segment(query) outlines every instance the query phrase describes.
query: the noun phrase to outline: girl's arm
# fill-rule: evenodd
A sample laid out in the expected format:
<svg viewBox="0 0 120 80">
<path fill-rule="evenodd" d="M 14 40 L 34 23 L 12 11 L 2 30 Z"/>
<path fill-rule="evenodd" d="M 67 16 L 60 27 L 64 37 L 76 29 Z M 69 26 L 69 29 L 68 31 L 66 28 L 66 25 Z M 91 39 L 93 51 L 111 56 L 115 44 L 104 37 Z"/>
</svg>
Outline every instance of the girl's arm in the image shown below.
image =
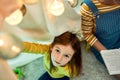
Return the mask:
<svg viewBox="0 0 120 80">
<path fill-rule="evenodd" d="M 45 53 L 49 51 L 49 45 L 43 44 L 34 43 L 26 42 L 25 42 L 23 43 L 24 47 L 23 52 L 32 53 L 38 54 Z"/>
</svg>

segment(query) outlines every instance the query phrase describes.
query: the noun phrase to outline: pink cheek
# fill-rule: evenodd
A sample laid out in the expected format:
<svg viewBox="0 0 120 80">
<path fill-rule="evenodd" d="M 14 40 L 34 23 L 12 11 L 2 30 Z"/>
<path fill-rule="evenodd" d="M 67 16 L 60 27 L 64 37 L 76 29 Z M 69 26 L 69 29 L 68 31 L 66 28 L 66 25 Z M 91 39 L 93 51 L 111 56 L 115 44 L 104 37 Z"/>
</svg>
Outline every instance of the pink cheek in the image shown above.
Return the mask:
<svg viewBox="0 0 120 80">
<path fill-rule="evenodd" d="M 56 53 L 52 53 L 52 55 L 51 56 L 55 59 L 57 57 Z"/>
</svg>

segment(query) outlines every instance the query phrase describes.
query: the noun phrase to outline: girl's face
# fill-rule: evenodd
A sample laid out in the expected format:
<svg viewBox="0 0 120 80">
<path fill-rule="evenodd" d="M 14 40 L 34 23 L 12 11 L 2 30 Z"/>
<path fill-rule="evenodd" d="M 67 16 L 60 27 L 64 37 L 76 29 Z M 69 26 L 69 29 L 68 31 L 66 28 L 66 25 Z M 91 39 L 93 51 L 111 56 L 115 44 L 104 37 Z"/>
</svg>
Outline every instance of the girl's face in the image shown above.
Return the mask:
<svg viewBox="0 0 120 80">
<path fill-rule="evenodd" d="M 51 50 L 51 59 L 54 66 L 63 66 L 67 64 L 72 58 L 74 54 L 74 51 L 72 47 L 70 46 L 72 45 L 64 45 L 56 44 L 56 46 L 55 44 Z"/>
</svg>

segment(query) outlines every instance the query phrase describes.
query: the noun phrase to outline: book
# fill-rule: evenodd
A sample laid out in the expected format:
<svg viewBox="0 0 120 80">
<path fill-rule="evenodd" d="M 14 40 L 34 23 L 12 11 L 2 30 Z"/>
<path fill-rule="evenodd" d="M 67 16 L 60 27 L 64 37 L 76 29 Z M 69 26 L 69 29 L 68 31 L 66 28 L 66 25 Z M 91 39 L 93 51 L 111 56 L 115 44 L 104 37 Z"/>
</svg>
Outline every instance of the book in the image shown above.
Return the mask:
<svg viewBox="0 0 120 80">
<path fill-rule="evenodd" d="M 115 75 L 120 74 L 120 49 L 112 49 L 110 50 L 103 50 L 100 52 L 106 66 L 109 74 L 111 75 Z"/>
</svg>

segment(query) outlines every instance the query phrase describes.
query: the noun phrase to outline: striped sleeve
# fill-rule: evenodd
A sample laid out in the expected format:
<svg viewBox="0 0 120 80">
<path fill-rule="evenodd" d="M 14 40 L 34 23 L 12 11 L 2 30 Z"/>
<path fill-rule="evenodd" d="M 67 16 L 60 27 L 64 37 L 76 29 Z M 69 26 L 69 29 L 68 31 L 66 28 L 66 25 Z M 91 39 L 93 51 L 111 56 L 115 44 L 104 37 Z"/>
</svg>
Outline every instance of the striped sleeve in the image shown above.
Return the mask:
<svg viewBox="0 0 120 80">
<path fill-rule="evenodd" d="M 97 39 L 94 35 L 94 33 L 96 30 L 96 21 L 94 15 L 87 5 L 84 3 L 83 3 L 80 9 L 80 13 L 82 16 L 82 28 L 81 26 L 83 37 L 84 35 L 84 39 L 92 46 L 95 42 Z M 100 14 L 112 11 L 118 9 L 120 9 L 120 5 L 106 5 L 99 2 L 101 1 L 97 0 L 92 0 L 94 4 L 95 4 L 98 9 Z"/>
<path fill-rule="evenodd" d="M 95 33 L 92 31 L 95 31 L 95 18 L 93 14 L 86 4 L 83 3 L 81 7 L 80 12 L 82 16 L 82 28 L 81 26 L 82 30 L 82 33 L 86 41 L 92 46 L 97 39 L 94 35 L 93 33 Z"/>
<path fill-rule="evenodd" d="M 25 42 L 23 43 L 24 47 L 23 52 L 32 53 L 39 54 L 48 53 L 49 49 L 49 45 L 41 44 L 35 43 Z"/>
</svg>

